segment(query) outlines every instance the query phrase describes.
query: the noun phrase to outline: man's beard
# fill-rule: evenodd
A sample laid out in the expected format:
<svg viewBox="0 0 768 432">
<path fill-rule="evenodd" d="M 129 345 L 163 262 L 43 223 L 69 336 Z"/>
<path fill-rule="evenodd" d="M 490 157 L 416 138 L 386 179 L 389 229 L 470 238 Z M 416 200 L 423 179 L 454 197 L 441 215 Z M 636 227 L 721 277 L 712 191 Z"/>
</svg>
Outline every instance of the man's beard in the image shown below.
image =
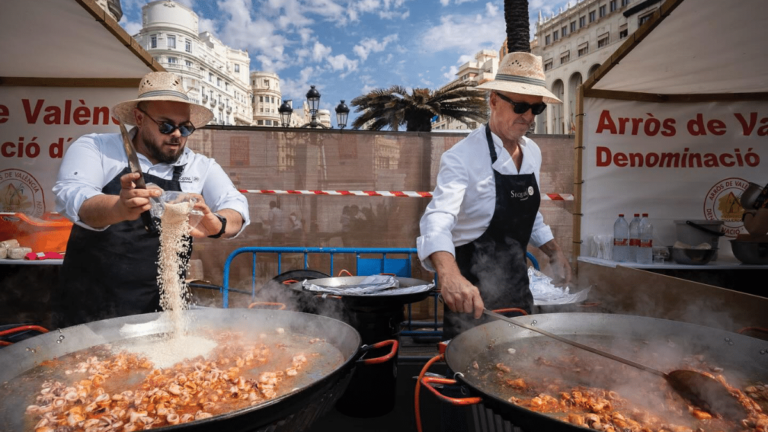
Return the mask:
<svg viewBox="0 0 768 432">
<path fill-rule="evenodd" d="M 172 164 L 176 162 L 179 158 L 183 152 L 184 146 L 181 145 L 180 141 L 174 142 L 171 143 L 178 143 L 180 146 L 177 154 L 167 154 L 162 151 L 163 143 L 158 144 L 153 141 L 142 136 L 144 146 L 148 152 L 150 157 L 156 160 L 161 163 Z"/>
</svg>

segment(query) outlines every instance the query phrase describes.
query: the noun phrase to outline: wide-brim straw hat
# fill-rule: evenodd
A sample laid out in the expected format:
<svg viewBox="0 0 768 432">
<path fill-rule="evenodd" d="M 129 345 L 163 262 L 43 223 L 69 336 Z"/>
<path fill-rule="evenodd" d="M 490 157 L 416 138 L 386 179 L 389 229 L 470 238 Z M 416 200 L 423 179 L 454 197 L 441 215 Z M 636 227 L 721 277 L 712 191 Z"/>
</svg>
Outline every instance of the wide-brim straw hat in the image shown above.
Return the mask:
<svg viewBox="0 0 768 432">
<path fill-rule="evenodd" d="M 171 72 L 150 72 L 142 78 L 138 91 L 138 98 L 120 103 L 113 107 L 113 112 L 116 117 L 125 124 L 136 125 L 133 111 L 139 102 L 148 101 L 166 101 L 186 103 L 190 106 L 190 121 L 196 128 L 204 126 L 214 117 L 213 112 L 204 106 L 191 102 L 183 87 L 181 78 Z"/>
<path fill-rule="evenodd" d="M 563 102 L 546 88 L 546 84 L 542 58 L 533 54 L 522 52 L 513 52 L 504 56 L 494 79 L 476 87 L 477 89 L 494 90 L 502 91 L 525 95 L 542 96 L 545 103 L 552 104 L 559 104 Z"/>
</svg>

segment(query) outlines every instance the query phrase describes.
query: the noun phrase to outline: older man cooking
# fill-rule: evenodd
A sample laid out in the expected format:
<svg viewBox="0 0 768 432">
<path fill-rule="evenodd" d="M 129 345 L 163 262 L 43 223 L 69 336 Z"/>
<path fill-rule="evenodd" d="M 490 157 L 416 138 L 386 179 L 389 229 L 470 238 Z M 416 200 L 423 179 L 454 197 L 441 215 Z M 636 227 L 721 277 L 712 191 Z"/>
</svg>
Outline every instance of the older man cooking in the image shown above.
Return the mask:
<svg viewBox="0 0 768 432">
<path fill-rule="evenodd" d="M 494 80 L 477 87 L 489 91 L 490 121 L 443 154 L 433 197 L 420 222 L 421 235 L 417 240 L 418 254 L 426 269 L 437 272 L 439 285 L 446 305 L 443 333 L 446 340 L 481 322 L 469 318 L 481 318 L 483 308 L 517 307 L 531 313 L 534 300 L 529 288 L 525 253 L 529 242 L 543 251 L 548 257 L 558 285 L 568 284 L 571 276 L 570 266 L 539 211 L 540 198 L 539 175 L 542 159 L 540 148 L 525 135 L 533 123 L 535 115 L 542 113 L 548 103 L 562 103 L 556 96 L 546 89 L 541 58 L 528 53 L 513 52 L 504 57 Z"/>
</svg>

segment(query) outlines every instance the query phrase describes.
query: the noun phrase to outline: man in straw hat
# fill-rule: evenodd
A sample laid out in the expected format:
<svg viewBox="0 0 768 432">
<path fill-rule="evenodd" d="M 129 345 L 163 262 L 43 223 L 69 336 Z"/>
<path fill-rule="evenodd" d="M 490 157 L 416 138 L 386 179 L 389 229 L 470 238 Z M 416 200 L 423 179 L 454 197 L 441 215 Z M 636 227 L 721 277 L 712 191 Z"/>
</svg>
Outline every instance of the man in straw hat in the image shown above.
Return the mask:
<svg viewBox="0 0 768 432">
<path fill-rule="evenodd" d="M 159 235 L 156 229 L 146 230 L 140 216 L 151 208 L 150 197 L 160 197 L 162 190 L 154 188 L 137 189 L 134 182 L 140 174 L 130 172 L 121 134 L 86 134 L 73 143 L 64 156 L 53 191 L 56 196 L 56 209 L 74 223 L 60 275 L 60 288 L 53 297 L 54 325 L 64 327 L 90 321 L 159 310 L 159 290 L 157 286 Z M 137 152 L 145 183 L 153 183 L 166 191 L 181 191 L 192 194 L 198 200 L 194 207 L 202 213 L 200 220 L 190 233 L 192 237 L 230 238 L 239 234 L 249 223 L 248 202 L 236 188 L 218 163 L 185 147 L 187 139 L 198 127 L 202 127 L 213 118 L 213 113 L 203 106 L 190 102 L 178 76 L 167 72 L 152 72 L 142 78 L 136 99 L 123 102 L 113 108 L 113 115 L 125 124 L 137 126 L 128 133 Z"/>
<path fill-rule="evenodd" d="M 446 340 L 479 323 L 484 308 L 493 309 L 514 307 L 532 313 L 533 299 L 529 287 L 525 252 L 529 242 L 546 253 L 555 276 L 555 283 L 561 285 L 570 282 L 570 266 L 539 211 L 540 195 L 538 180 L 542 158 L 540 148 L 525 135 L 534 122 L 534 117 L 544 111 L 547 103 L 562 103 L 546 87 L 541 58 L 530 53 L 515 52 L 505 55 L 495 79 L 476 88 L 489 90 L 490 118 L 488 124 L 476 130 L 442 155 L 435 192 L 420 222 L 421 235 L 417 240 L 419 257 L 426 269 L 437 272 L 442 295 L 446 306 L 443 331 Z"/>
</svg>

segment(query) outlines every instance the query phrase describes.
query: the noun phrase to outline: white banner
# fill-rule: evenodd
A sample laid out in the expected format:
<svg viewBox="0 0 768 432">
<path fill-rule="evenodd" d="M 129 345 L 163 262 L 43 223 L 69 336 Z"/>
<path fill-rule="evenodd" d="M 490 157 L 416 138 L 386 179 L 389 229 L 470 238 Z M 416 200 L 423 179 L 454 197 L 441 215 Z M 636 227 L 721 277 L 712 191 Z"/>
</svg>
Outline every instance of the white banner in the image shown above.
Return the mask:
<svg viewBox="0 0 768 432">
<path fill-rule="evenodd" d="M 582 209 L 584 215 L 581 229 L 582 253 L 587 256 L 593 235 L 613 235 L 613 225 L 619 213 L 623 213 L 629 223 L 635 213 L 648 213 L 654 228 L 654 246 L 670 246 L 676 241 L 674 220 L 723 220 L 727 236 L 720 240 L 721 256 L 732 254 L 727 240 L 745 232 L 741 220 L 743 210 L 738 199 L 750 181 L 764 186 L 768 180 L 768 102 L 666 104 L 586 98 L 585 102 L 583 175 L 584 179 Z"/>
<path fill-rule="evenodd" d="M 54 211 L 54 198 L 51 190 L 55 182 L 63 154 L 71 143 L 83 134 L 118 132 L 117 122 L 111 116 L 111 107 L 124 100 L 135 98 L 137 89 L 94 88 L 12 87 L 0 86 L 0 212 L 21 212 L 38 217 L 44 213 Z"/>
</svg>

